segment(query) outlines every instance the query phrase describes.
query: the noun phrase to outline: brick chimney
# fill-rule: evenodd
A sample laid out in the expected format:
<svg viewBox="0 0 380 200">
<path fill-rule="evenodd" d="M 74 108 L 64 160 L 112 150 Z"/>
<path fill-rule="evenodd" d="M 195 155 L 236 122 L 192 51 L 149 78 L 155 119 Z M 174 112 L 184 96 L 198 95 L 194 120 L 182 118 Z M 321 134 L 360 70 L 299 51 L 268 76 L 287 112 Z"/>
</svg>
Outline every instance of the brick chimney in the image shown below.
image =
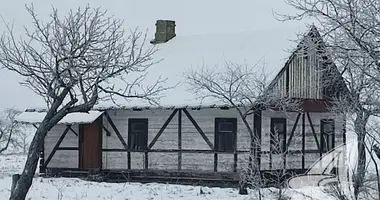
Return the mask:
<svg viewBox="0 0 380 200">
<path fill-rule="evenodd" d="M 175 31 L 175 21 L 169 20 L 157 20 L 155 26 L 156 24 L 156 29 L 155 38 L 150 42 L 153 44 L 165 43 L 176 36 Z"/>
</svg>

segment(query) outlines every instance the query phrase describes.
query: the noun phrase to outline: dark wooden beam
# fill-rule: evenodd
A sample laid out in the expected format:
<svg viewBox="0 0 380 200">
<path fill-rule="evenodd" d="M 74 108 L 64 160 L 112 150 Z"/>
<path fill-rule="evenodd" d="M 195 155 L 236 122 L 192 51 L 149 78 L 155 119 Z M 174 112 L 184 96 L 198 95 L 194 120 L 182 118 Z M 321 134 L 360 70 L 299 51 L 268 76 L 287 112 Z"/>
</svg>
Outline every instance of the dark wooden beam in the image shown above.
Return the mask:
<svg viewBox="0 0 380 200">
<path fill-rule="evenodd" d="M 214 172 L 217 172 L 218 160 L 218 154 L 216 153 L 214 153 Z"/>
<path fill-rule="evenodd" d="M 131 169 L 131 155 L 129 150 L 127 153 L 127 165 L 128 169 Z"/>
<path fill-rule="evenodd" d="M 176 153 L 180 152 L 185 153 L 208 153 L 213 154 L 211 153 L 216 153 L 216 151 L 212 150 L 186 149 L 180 149 L 182 150 L 174 149 L 149 149 L 151 150 L 147 150 L 147 152 L 161 152 L 166 153 L 164 152 L 171 153 Z M 103 152 L 145 152 L 145 150 L 131 149 L 102 149 Z M 236 151 L 237 154 L 243 154 L 251 152 L 248 150 L 242 150 L 240 151 Z M 234 152 L 218 152 L 218 154 L 234 154 Z"/>
<path fill-rule="evenodd" d="M 260 170 L 261 164 L 261 142 L 262 124 L 262 111 L 260 110 L 254 113 L 254 120 L 253 124 L 254 130 L 255 135 L 257 136 L 259 145 L 256 145 L 257 157 L 257 162 Z M 249 167 L 252 167 L 252 159 L 250 155 L 249 158 Z M 251 141 L 251 143 L 253 142 L 254 143 L 254 141 Z M 251 145 L 253 145 L 254 144 L 250 144 Z"/>
<path fill-rule="evenodd" d="M 148 161 L 149 163 L 148 156 L 148 151 L 145 151 L 144 154 L 144 159 L 145 157 L 144 162 L 144 169 L 147 170 L 148 170 Z"/>
<path fill-rule="evenodd" d="M 111 118 L 107 112 L 104 112 L 104 116 L 105 115 L 108 122 L 111 126 L 112 128 L 115 132 L 117 136 L 121 142 L 124 148 L 127 149 L 128 149 L 128 147 L 125 141 L 121 135 L 115 124 L 113 122 Z"/>
<path fill-rule="evenodd" d="M 182 148 L 182 109 L 179 109 L 178 114 L 178 150 L 181 150 L 178 153 L 178 170 L 181 170 L 182 166 L 182 150 L 181 152 Z"/>
<path fill-rule="evenodd" d="M 301 115 L 301 114 L 300 112 L 297 116 L 295 123 L 292 128 L 287 144 L 286 150 L 288 150 L 291 142 L 293 138 L 294 134 L 298 124 L 299 119 Z"/>
<path fill-rule="evenodd" d="M 40 155 L 40 160 L 39 171 L 40 173 L 44 173 L 47 171 L 45 170 L 46 168 L 44 165 L 45 156 L 44 152 L 45 153 L 44 151 L 45 147 L 44 149 L 45 145 L 45 137 L 42 141 Z"/>
<path fill-rule="evenodd" d="M 236 172 L 237 172 L 237 166 L 238 158 L 238 154 L 236 153 L 234 153 L 234 158 L 233 171 Z"/>
<path fill-rule="evenodd" d="M 77 147 L 58 147 L 57 150 L 79 150 L 79 148 Z"/>
<path fill-rule="evenodd" d="M 175 109 L 171 114 L 167 120 L 165 122 L 151 142 L 148 147 L 148 150 L 150 150 L 157 141 L 162 134 L 164 130 L 165 130 L 167 126 L 171 121 L 175 115 L 178 111 L 178 109 Z"/>
<path fill-rule="evenodd" d="M 78 135 L 78 133 L 74 130 L 73 129 L 70 125 L 67 125 L 67 128 L 68 126 L 71 132 L 73 132 L 77 137 Z"/>
<path fill-rule="evenodd" d="M 102 124 L 102 129 L 106 132 L 106 136 L 111 136 L 111 132 Z"/>
<path fill-rule="evenodd" d="M 302 116 L 302 169 L 305 169 L 305 136 L 306 138 L 305 131 L 305 113 L 303 113 Z"/>
<path fill-rule="evenodd" d="M 70 126 L 67 126 L 66 128 L 57 142 L 54 147 L 52 151 L 46 160 L 44 164 L 45 168 L 48 165 L 52 158 L 62 142 L 66 135 L 70 129 Z"/>
<path fill-rule="evenodd" d="M 319 153 L 319 150 L 317 149 L 305 149 L 305 153 Z M 286 153 L 291 154 L 300 154 L 303 152 L 300 150 L 290 150 Z M 269 151 L 263 151 L 260 153 L 265 154 L 271 154 L 271 152 Z"/>
<path fill-rule="evenodd" d="M 320 143 L 319 145 L 318 139 L 316 134 L 315 129 L 313 124 L 309 113 L 307 112 L 306 112 L 310 126 L 311 126 L 312 131 L 315 141 L 316 141 L 317 149 L 320 149 L 321 151 Z"/>
<path fill-rule="evenodd" d="M 210 148 L 210 149 L 214 149 L 214 146 L 213 145 L 202 130 L 194 119 L 186 109 L 183 109 L 183 110 L 185 114 L 202 137 L 206 142 Z"/>
</svg>

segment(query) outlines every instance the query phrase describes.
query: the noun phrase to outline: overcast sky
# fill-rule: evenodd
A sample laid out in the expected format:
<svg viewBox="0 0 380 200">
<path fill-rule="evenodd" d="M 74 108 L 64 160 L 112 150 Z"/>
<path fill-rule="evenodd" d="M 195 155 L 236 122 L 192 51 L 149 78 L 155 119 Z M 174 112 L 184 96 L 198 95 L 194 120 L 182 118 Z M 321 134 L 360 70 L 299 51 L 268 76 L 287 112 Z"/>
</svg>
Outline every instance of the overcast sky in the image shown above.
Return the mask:
<svg viewBox="0 0 380 200">
<path fill-rule="evenodd" d="M 30 18 L 25 10 L 24 5 L 33 2 L 36 11 L 41 19 L 47 18 L 52 6 L 56 7 L 62 15 L 65 15 L 69 9 L 75 9 L 79 6 L 84 6 L 88 3 L 94 7 L 100 6 L 108 10 L 108 13 L 118 18 L 124 19 L 125 28 L 133 28 L 148 29 L 152 38 L 156 19 L 170 19 L 176 21 L 176 32 L 178 36 L 185 35 L 192 35 L 233 32 L 252 31 L 257 30 L 279 28 L 279 27 L 292 29 L 293 27 L 303 25 L 305 22 L 279 22 L 273 16 L 273 11 L 284 13 L 294 13 L 295 11 L 281 0 L 240 0 L 236 1 L 226 0 L 194 0 L 190 1 L 168 0 L 87 0 L 42 0 L 34 1 L 18 0 L 16 1 L 5 1 L 0 7 L 0 13 L 6 22 L 14 22 L 14 31 L 21 35 L 23 26 L 31 27 Z M 23 109 L 30 107 L 40 107 L 44 105 L 40 98 L 35 95 L 28 89 L 19 85 L 20 77 L 16 74 L 4 70 L 0 70 L 0 109 L 16 107 L 14 108 Z M 0 27 L 3 31 L 4 23 L 0 22 Z M 263 38 L 269 42 L 271 38 Z"/>
</svg>

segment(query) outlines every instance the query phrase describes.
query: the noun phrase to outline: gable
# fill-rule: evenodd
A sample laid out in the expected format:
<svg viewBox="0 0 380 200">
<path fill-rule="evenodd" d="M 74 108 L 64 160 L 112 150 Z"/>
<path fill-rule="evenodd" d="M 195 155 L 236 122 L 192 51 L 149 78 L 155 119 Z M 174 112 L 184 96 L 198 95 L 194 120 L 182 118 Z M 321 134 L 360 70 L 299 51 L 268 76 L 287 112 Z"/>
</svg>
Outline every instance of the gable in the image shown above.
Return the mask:
<svg viewBox="0 0 380 200">
<path fill-rule="evenodd" d="M 303 37 L 296 49 L 289 58 L 282 69 L 277 75 L 268 88 L 272 92 L 276 93 L 282 97 L 286 97 L 304 99 L 328 99 L 336 95 L 338 90 L 341 90 L 345 88 L 344 82 L 342 82 L 341 76 L 337 68 L 326 53 L 323 41 L 317 29 L 313 26 L 309 32 Z"/>
</svg>

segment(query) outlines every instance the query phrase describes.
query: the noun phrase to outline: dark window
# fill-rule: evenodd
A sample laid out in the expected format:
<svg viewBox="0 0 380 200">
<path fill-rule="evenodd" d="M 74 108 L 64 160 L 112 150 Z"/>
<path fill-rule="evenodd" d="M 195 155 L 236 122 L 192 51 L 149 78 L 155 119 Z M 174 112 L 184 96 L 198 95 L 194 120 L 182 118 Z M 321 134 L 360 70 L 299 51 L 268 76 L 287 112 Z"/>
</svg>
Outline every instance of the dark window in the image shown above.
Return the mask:
<svg viewBox="0 0 380 200">
<path fill-rule="evenodd" d="M 271 149 L 271 153 L 276 154 L 287 151 L 286 150 L 286 119 L 284 118 L 271 118 L 271 139 L 270 143 Z"/>
<path fill-rule="evenodd" d="M 128 126 L 128 146 L 130 149 L 137 150 L 145 150 L 147 147 L 148 127 L 148 119 L 129 119 Z"/>
<path fill-rule="evenodd" d="M 326 152 L 334 148 L 335 144 L 334 145 L 335 135 L 335 127 L 334 120 L 330 119 L 322 119 L 321 122 L 321 148 L 322 152 Z"/>
<path fill-rule="evenodd" d="M 236 148 L 236 141 L 237 123 L 237 119 L 235 118 L 216 118 L 215 121 L 215 148 L 217 151 L 224 152 L 234 152 Z"/>
</svg>

